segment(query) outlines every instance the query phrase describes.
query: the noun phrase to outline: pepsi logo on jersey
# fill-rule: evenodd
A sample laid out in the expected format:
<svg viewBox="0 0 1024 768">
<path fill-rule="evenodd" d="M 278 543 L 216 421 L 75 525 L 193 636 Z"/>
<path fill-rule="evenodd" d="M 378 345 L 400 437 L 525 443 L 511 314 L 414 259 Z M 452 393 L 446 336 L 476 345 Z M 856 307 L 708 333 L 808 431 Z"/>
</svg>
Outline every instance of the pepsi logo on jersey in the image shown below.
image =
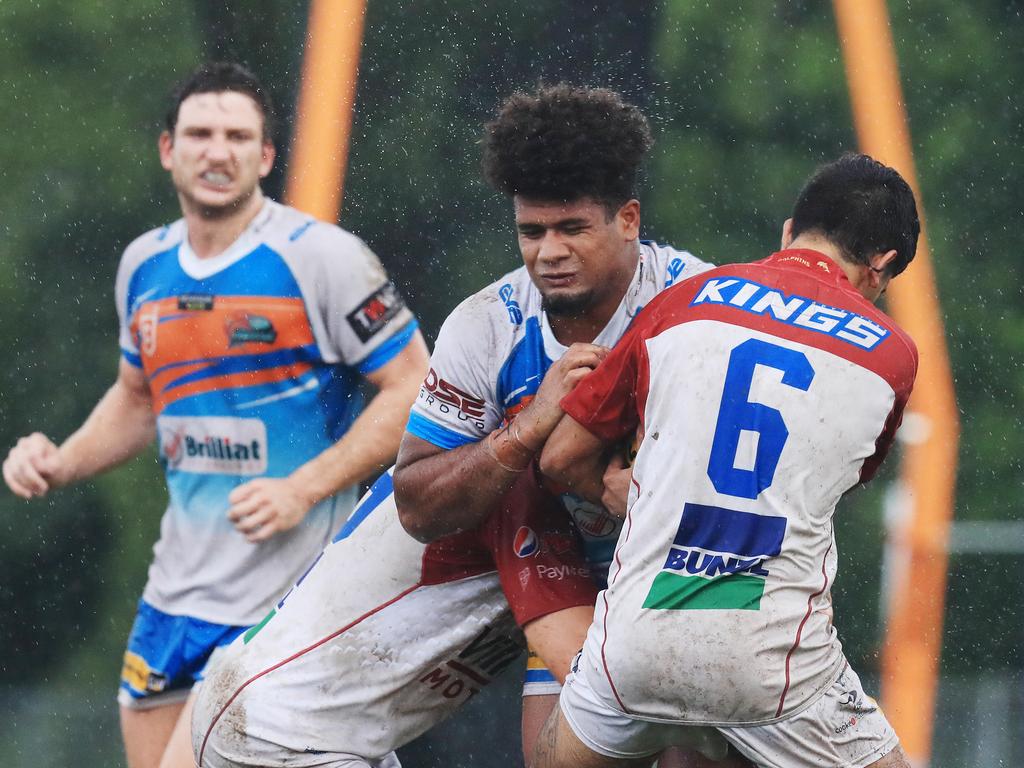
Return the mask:
<svg viewBox="0 0 1024 768">
<path fill-rule="evenodd" d="M 535 532 L 530 528 L 526 526 L 521 526 L 516 532 L 513 543 L 513 549 L 518 558 L 524 558 L 531 557 L 539 553 L 540 549 L 540 542 Z"/>
</svg>

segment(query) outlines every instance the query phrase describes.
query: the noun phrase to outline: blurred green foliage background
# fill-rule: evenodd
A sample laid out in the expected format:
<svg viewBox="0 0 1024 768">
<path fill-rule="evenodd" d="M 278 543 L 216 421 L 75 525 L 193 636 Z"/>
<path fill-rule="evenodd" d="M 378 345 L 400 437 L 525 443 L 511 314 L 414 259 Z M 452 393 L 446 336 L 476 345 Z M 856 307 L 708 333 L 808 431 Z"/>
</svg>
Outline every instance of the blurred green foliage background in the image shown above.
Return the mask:
<svg viewBox="0 0 1024 768">
<path fill-rule="evenodd" d="M 657 136 L 642 197 L 645 236 L 684 247 L 714 262 L 751 261 L 772 251 L 799 185 L 817 164 L 856 147 L 834 19 L 828 2 L 662 0 L 648 3 L 535 0 L 370 0 L 342 224 L 375 248 L 420 317 L 429 339 L 457 301 L 518 264 L 509 204 L 479 180 L 477 142 L 481 125 L 510 90 L 561 79 L 616 88 L 646 109 Z M 281 196 L 308 6 L 296 0 L 226 0 L 222 2 L 5 0 L 0 6 L 0 271 L 0 448 L 35 429 L 61 440 L 81 422 L 113 378 L 118 357 L 112 283 L 120 251 L 137 233 L 179 217 L 176 200 L 157 159 L 156 142 L 170 85 L 205 58 L 238 58 L 262 76 L 277 99 L 285 129 L 268 193 Z M 1021 521 L 1024 363 L 1024 263 L 1018 249 L 1024 223 L 1024 45 L 1024 5 L 1018 0 L 903 0 L 889 3 L 963 424 L 957 515 L 960 521 Z M 113 765 L 120 761 L 114 698 L 121 655 L 165 502 L 160 470 L 153 452 L 108 475 L 32 504 L 0 495 L 0 710 L 0 763 L 6 766 Z M 999 553 L 961 553 L 952 558 L 935 765 L 1022 764 L 1024 597 L 1020 576 L 1024 544 L 1018 527 Z M 835 591 L 837 623 L 853 665 L 871 680 L 878 665 L 884 491 L 896 464 L 887 474 L 843 503 L 838 532 L 842 566 Z M 510 765 L 518 738 L 514 679 L 510 678 L 445 731 L 408 752 L 405 765 Z"/>
</svg>

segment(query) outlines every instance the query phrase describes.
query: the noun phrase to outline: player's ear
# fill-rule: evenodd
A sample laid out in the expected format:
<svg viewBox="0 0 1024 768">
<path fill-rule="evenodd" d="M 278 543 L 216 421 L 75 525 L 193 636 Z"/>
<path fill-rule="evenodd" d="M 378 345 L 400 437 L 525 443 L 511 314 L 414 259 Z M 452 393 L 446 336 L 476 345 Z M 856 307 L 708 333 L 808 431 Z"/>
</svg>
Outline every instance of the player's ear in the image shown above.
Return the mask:
<svg viewBox="0 0 1024 768">
<path fill-rule="evenodd" d="M 272 170 L 274 161 L 276 157 L 276 150 L 274 144 L 268 140 L 264 140 L 262 148 L 262 154 L 259 171 L 260 178 L 265 178 Z"/>
<path fill-rule="evenodd" d="M 874 273 L 884 273 L 897 257 L 897 250 L 893 249 L 886 252 L 879 252 L 870 257 L 870 264 Z"/>
<path fill-rule="evenodd" d="M 640 220 L 640 205 L 639 201 L 635 199 L 631 199 L 622 205 L 616 214 L 616 217 L 625 240 L 630 241 L 636 240 L 639 236 Z"/>
<path fill-rule="evenodd" d="M 793 218 L 787 218 L 783 225 L 781 243 L 781 249 L 785 250 L 790 246 L 794 238 L 792 232 Z"/>
<path fill-rule="evenodd" d="M 168 171 L 172 170 L 172 160 L 173 138 L 166 129 L 160 133 L 158 140 L 158 148 L 161 164 L 164 169 Z"/>
</svg>

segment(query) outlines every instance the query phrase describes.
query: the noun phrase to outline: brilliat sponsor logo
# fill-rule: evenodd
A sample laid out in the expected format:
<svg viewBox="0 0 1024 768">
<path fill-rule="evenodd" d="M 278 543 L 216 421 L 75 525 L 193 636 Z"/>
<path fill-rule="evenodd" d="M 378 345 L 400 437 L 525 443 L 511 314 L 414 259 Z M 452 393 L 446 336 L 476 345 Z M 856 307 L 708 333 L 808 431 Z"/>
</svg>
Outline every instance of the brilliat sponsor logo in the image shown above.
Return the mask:
<svg viewBox="0 0 1024 768">
<path fill-rule="evenodd" d="M 267 442 L 265 425 L 259 419 L 244 419 L 228 417 L 177 417 L 161 416 L 158 420 L 162 456 L 170 469 L 196 473 L 252 476 L 265 474 L 267 466 L 266 446 Z"/>
</svg>

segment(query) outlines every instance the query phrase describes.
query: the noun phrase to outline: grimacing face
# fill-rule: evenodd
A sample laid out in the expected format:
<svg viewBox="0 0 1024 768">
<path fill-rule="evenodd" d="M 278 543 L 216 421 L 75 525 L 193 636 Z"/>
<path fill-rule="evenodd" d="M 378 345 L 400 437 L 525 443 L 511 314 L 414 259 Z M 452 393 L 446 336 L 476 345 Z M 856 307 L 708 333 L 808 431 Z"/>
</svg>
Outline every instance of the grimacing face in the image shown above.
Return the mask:
<svg viewBox="0 0 1024 768">
<path fill-rule="evenodd" d="M 542 296 L 545 310 L 551 315 L 568 314 L 585 314 L 589 310 L 612 301 L 617 307 L 626 283 L 632 276 L 635 265 L 633 245 L 639 230 L 639 204 L 634 200 L 627 202 L 609 219 L 605 205 L 588 198 L 565 202 L 540 201 L 516 196 L 514 202 L 519 247 L 527 270 Z"/>
<path fill-rule="evenodd" d="M 173 137 L 166 132 L 161 134 L 159 144 L 161 164 L 170 174 L 183 206 L 210 219 L 226 216 L 244 207 L 257 191 L 260 180 L 271 171 L 275 154 L 273 145 L 263 137 L 263 117 L 254 100 L 245 94 L 233 91 L 192 94 L 181 103 Z"/>
</svg>

